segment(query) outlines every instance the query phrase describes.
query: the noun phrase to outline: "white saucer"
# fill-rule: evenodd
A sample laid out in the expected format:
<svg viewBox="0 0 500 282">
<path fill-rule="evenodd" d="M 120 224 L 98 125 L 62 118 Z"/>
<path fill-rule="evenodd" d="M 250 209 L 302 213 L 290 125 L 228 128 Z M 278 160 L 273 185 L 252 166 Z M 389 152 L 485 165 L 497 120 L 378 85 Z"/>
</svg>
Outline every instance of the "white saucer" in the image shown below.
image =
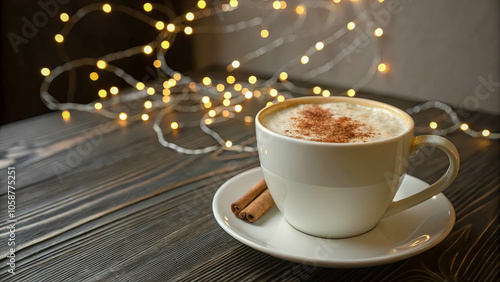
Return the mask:
<svg viewBox="0 0 500 282">
<path fill-rule="evenodd" d="M 234 216 L 230 208 L 231 203 L 240 197 L 263 177 L 261 168 L 257 167 L 237 175 L 222 185 L 216 193 L 213 200 L 213 212 L 218 223 L 226 232 L 239 241 L 255 249 L 276 257 L 291 261 L 315 266 L 340 268 L 347 267 L 365 267 L 390 263 L 405 259 L 423 252 L 433 247 L 443 240 L 451 231 L 455 221 L 455 212 L 451 203 L 443 194 L 439 194 L 431 199 L 419 205 L 384 219 L 372 230 L 359 236 L 345 239 L 327 239 L 310 236 L 295 229 L 289 225 L 275 205 L 265 215 L 252 224 L 244 222 Z M 427 183 L 414 177 L 407 175 L 404 180 L 401 187 L 396 196 L 396 200 L 406 197 L 427 187 Z"/>
</svg>

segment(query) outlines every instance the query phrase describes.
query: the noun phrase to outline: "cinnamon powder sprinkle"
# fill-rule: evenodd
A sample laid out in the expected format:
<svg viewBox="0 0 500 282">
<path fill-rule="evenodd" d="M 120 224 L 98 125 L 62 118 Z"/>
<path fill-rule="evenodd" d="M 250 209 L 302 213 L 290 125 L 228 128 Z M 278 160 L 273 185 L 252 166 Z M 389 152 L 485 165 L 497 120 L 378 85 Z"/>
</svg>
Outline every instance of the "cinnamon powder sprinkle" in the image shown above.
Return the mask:
<svg viewBox="0 0 500 282">
<path fill-rule="evenodd" d="M 298 117 L 292 117 L 293 122 L 294 120 L 295 133 L 300 136 L 317 136 L 313 138 L 307 138 L 306 140 L 321 142 L 338 143 L 347 143 L 355 139 L 362 140 L 373 136 L 374 132 L 365 124 L 347 117 L 341 117 L 335 118 L 329 110 L 324 109 L 318 105 L 309 105 L 300 111 Z"/>
</svg>

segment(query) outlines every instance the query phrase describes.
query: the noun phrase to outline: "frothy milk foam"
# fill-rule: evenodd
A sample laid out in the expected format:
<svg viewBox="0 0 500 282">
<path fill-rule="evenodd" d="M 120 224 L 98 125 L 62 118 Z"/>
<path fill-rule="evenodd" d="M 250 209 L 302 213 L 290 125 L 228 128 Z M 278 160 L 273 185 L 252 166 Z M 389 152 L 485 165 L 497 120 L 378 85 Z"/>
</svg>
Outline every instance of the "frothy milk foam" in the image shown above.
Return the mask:
<svg viewBox="0 0 500 282">
<path fill-rule="evenodd" d="M 309 104 L 305 104 L 287 108 L 276 112 L 264 118 L 262 122 L 265 127 L 277 133 L 294 138 L 302 139 L 321 142 L 342 143 L 362 143 L 385 139 L 396 136 L 404 132 L 408 127 L 407 121 L 386 109 L 350 103 L 336 102 L 338 103 Z"/>
</svg>

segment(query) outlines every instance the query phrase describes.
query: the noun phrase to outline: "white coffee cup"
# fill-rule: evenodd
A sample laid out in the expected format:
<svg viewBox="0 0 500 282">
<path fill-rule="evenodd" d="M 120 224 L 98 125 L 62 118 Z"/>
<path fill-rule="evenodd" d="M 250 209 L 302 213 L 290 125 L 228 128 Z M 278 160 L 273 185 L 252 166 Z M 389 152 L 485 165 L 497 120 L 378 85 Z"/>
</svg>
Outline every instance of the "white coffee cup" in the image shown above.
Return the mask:
<svg viewBox="0 0 500 282">
<path fill-rule="evenodd" d="M 287 100 L 262 109 L 256 116 L 256 134 L 260 161 L 266 183 L 277 206 L 288 222 L 295 228 L 310 235 L 328 238 L 341 238 L 359 235 L 373 229 L 381 219 L 412 207 L 427 200 L 446 189 L 456 177 L 459 169 L 459 158 L 458 151 L 452 143 L 443 137 L 432 135 L 423 135 L 414 137 L 414 121 L 407 113 L 395 107 L 379 102 L 365 99 L 344 97 L 304 97 Z M 262 122 L 265 117 L 282 109 L 302 104 L 332 103 L 345 102 L 386 109 L 407 123 L 407 130 L 397 136 L 382 140 L 364 143 L 331 143 L 317 142 L 293 138 L 276 133 L 265 127 Z M 407 170 L 409 157 L 425 146 L 432 146 L 440 149 L 448 155 L 450 164 L 445 174 L 437 181 L 424 190 L 400 201 L 393 201 L 395 195 Z"/>
</svg>

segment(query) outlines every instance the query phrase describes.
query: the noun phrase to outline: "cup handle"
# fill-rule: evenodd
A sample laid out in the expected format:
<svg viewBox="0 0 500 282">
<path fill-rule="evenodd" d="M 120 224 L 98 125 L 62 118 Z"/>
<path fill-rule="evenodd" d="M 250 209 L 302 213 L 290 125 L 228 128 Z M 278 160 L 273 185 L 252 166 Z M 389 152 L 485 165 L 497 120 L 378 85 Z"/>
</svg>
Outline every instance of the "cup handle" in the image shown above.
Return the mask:
<svg viewBox="0 0 500 282">
<path fill-rule="evenodd" d="M 432 146 L 442 150 L 446 153 L 449 159 L 449 166 L 445 174 L 438 180 L 424 190 L 411 196 L 395 202 L 392 202 L 383 217 L 387 217 L 419 204 L 427 200 L 441 192 L 450 186 L 450 185 L 457 176 L 459 169 L 459 155 L 455 146 L 448 140 L 440 136 L 432 135 L 422 135 L 414 138 L 411 149 L 410 156 L 414 156 L 420 148 L 427 146 Z"/>
</svg>

